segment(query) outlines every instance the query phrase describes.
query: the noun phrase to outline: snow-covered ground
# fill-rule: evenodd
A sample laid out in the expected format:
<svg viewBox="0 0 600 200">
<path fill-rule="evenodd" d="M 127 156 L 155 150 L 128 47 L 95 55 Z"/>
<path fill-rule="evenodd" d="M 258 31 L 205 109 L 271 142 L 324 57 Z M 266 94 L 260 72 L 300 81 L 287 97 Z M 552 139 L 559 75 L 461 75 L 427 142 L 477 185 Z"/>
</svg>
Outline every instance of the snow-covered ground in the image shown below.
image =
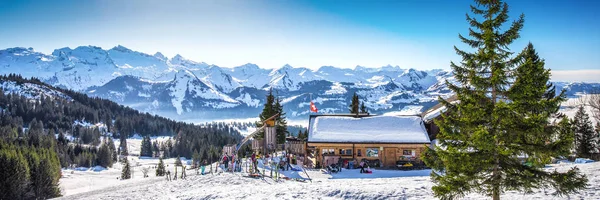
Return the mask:
<svg viewBox="0 0 600 200">
<path fill-rule="evenodd" d="M 428 175 L 430 170 L 410 171 L 374 170 L 373 174 L 361 174 L 356 170 L 344 170 L 340 173 L 332 175 L 326 174 L 320 171 L 307 171 L 313 181 L 300 182 L 292 180 L 281 180 L 277 181 L 271 178 L 259 179 L 244 177 L 242 173 L 228 173 L 201 175 L 196 175 L 192 171 L 188 171 L 188 178 L 184 180 L 168 181 L 163 177 L 141 178 L 141 175 L 134 175 L 134 179 L 121 181 L 115 179 L 120 172 L 116 169 L 110 169 L 106 171 L 78 173 L 62 179 L 61 185 L 67 191 L 63 199 L 434 199 L 431 189 L 433 184 Z M 554 165 L 547 170 L 565 170 L 575 166 L 579 167 L 588 177 L 590 186 L 578 194 L 574 194 L 570 196 L 552 196 L 553 189 L 539 190 L 532 194 L 524 194 L 516 192 L 507 192 L 501 196 L 506 199 L 600 199 L 600 162 L 588 164 L 566 164 Z M 489 199 L 484 196 L 477 194 L 471 194 L 464 199 Z M 303 172 L 285 171 L 292 176 L 306 176 Z"/>
<path fill-rule="evenodd" d="M 329 174 L 319 170 L 295 171 L 291 170 L 282 172 L 283 176 L 293 180 L 274 179 L 270 178 L 249 178 L 245 172 L 235 173 L 218 173 L 203 175 L 196 175 L 196 170 L 187 170 L 187 179 L 183 180 L 167 181 L 165 177 L 156 177 L 154 168 L 159 160 L 129 156 L 130 162 L 133 167 L 133 178 L 128 180 L 117 180 L 121 172 L 121 166 L 118 162 L 113 168 L 95 171 L 92 169 L 85 171 L 67 169 L 63 171 L 63 177 L 60 182 L 61 189 L 64 195 L 61 199 L 435 199 L 431 190 L 433 184 L 429 176 L 430 170 L 399 171 L 395 170 L 379 170 L 373 169 L 373 174 L 362 174 L 357 170 L 343 170 L 339 173 Z M 526 195 L 516 192 L 505 193 L 501 198 L 510 199 L 600 199 L 600 162 L 586 164 L 561 163 L 549 166 L 546 170 L 566 170 L 575 166 L 581 169 L 588 177 L 590 186 L 578 194 L 560 197 L 551 195 L 552 190 L 539 190 L 535 193 Z M 167 169 L 174 173 L 174 159 L 164 159 Z M 484 196 L 477 194 L 471 194 L 464 199 L 489 199 Z M 150 168 L 149 178 L 142 178 L 141 168 Z M 260 161 L 261 172 L 264 168 L 266 176 L 271 174 L 270 167 L 264 167 Z M 293 179 L 307 179 L 311 177 L 312 181 L 299 182 Z M 129 139 L 127 143 L 142 142 L 137 139 Z M 138 151 L 139 146 L 130 145 L 131 150 Z M 182 160 L 184 164 L 189 164 L 186 160 Z"/>
</svg>

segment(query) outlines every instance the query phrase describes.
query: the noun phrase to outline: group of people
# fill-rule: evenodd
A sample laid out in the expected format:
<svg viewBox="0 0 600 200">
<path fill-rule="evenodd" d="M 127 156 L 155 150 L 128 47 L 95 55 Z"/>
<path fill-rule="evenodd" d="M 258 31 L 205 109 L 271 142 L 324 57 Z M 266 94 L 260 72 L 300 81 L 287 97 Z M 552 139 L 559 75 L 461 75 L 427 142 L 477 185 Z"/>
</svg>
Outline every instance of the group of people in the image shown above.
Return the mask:
<svg viewBox="0 0 600 200">
<path fill-rule="evenodd" d="M 332 163 L 331 157 L 323 162 L 328 164 L 324 166 L 329 173 L 334 173 L 341 172 L 343 168 L 350 169 L 355 169 L 355 167 L 360 169 L 360 173 L 372 173 L 366 160 L 361 160 L 359 163 L 356 159 L 352 160 L 346 160 L 339 157 L 338 159 L 334 159 Z"/>
<path fill-rule="evenodd" d="M 236 166 L 237 163 L 240 163 L 236 161 L 235 155 L 228 155 L 228 153 L 225 153 L 222 159 L 223 169 L 225 171 L 239 171 L 240 166 Z M 230 167 L 231 165 L 231 169 Z"/>
</svg>

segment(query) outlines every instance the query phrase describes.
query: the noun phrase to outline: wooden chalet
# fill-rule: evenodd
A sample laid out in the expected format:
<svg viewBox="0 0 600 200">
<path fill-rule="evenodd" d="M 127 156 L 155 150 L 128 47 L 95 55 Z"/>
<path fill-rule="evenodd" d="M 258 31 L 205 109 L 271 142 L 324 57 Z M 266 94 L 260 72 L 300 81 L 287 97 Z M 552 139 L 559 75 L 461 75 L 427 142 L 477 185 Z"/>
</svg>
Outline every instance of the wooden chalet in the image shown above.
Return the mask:
<svg viewBox="0 0 600 200">
<path fill-rule="evenodd" d="M 344 115 L 311 115 L 309 119 L 309 134 L 307 142 L 307 148 L 313 157 L 318 166 L 324 166 L 336 163 L 340 160 L 359 161 L 365 159 L 384 167 L 396 167 L 397 161 L 404 160 L 420 160 L 420 155 L 431 143 L 422 119 L 420 115 L 406 116 L 378 116 L 365 114 L 357 115 L 348 114 Z"/>
</svg>

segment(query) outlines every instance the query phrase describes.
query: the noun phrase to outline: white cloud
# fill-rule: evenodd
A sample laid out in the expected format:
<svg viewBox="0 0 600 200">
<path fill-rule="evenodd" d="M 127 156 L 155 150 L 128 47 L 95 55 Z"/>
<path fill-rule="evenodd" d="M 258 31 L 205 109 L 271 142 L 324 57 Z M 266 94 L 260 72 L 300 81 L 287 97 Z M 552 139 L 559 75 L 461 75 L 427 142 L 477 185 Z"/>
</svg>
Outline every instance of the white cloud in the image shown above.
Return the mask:
<svg viewBox="0 0 600 200">
<path fill-rule="evenodd" d="M 551 73 L 552 73 L 551 78 L 552 81 L 566 81 L 587 82 L 600 82 L 600 69 L 596 69 L 592 70 L 552 70 Z"/>
</svg>

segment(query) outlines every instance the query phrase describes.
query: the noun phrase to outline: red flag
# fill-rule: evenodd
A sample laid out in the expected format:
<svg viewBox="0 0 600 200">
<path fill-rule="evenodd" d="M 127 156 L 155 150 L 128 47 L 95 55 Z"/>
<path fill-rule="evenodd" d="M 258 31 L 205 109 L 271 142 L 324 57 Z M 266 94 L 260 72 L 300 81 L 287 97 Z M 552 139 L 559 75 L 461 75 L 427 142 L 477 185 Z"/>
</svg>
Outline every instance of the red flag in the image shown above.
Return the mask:
<svg viewBox="0 0 600 200">
<path fill-rule="evenodd" d="M 311 101 L 310 104 L 310 111 L 313 112 L 318 112 L 318 110 L 314 103 Z"/>
</svg>

